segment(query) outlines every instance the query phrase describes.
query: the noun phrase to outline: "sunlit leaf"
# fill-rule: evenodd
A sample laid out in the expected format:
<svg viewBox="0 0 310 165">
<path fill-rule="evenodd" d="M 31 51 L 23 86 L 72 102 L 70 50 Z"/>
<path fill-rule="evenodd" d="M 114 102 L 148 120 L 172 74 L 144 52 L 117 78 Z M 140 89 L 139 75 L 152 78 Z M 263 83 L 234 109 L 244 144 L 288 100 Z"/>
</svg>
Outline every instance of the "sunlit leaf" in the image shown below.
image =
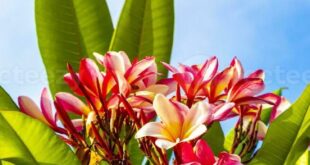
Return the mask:
<svg viewBox="0 0 310 165">
<path fill-rule="evenodd" d="M 169 62 L 171 54 L 173 39 L 174 17 L 174 13 L 173 0 L 126 0 L 117 26 L 115 31 L 113 37 L 110 47 L 111 50 L 117 51 L 122 50 L 127 52 L 131 59 L 136 58 L 140 58 L 152 55 L 156 56 L 156 61 L 162 61 Z M 159 70 L 163 73 L 167 73 L 163 66 L 159 64 Z"/>
<path fill-rule="evenodd" d="M 63 81 L 63 76 L 66 72 L 66 65 L 68 61 L 73 67 L 77 68 L 80 60 L 84 57 L 91 57 L 94 51 L 101 53 L 105 53 L 108 49 L 113 31 L 112 23 L 108 8 L 105 0 L 35 0 L 35 10 L 36 26 L 39 46 L 42 58 L 45 65 L 48 77 L 50 88 L 53 94 L 58 91 L 63 91 L 68 89 Z"/>
<path fill-rule="evenodd" d="M 2 111 L 0 114 L 0 159 L 15 164 L 31 165 L 40 164 L 69 164 L 71 165 L 80 164 L 78 160 L 70 148 L 48 127 L 44 124 L 23 114 L 19 112 L 6 111 Z"/>
</svg>

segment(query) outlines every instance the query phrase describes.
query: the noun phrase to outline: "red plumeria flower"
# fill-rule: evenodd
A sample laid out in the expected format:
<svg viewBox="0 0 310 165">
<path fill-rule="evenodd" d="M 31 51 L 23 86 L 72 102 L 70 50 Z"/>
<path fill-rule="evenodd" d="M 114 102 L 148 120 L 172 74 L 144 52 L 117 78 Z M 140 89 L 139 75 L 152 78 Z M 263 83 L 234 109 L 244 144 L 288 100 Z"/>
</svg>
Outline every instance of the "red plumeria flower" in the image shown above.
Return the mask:
<svg viewBox="0 0 310 165">
<path fill-rule="evenodd" d="M 191 65 L 193 66 L 180 65 L 180 66 L 179 70 L 170 65 L 165 63 L 163 63 L 165 67 L 173 73 L 173 77 L 172 79 L 177 82 L 177 84 L 181 87 L 185 94 L 187 98 L 191 103 L 187 103 L 192 105 L 192 101 L 195 99 L 196 95 L 202 88 L 204 86 L 211 80 L 216 73 L 218 68 L 218 61 L 216 57 L 211 57 L 210 59 L 205 61 L 202 65 Z M 168 81 L 169 83 L 169 79 L 164 81 Z"/>
<path fill-rule="evenodd" d="M 204 140 L 199 139 L 196 143 L 195 142 L 194 148 L 191 143 L 187 142 L 181 143 L 174 148 L 177 164 L 186 165 L 242 165 L 240 157 L 238 155 L 230 154 L 226 152 L 222 152 L 220 153 L 218 158 L 213 154 L 212 150 Z"/>
<path fill-rule="evenodd" d="M 165 94 L 169 91 L 168 86 L 161 84 L 156 84 L 157 78 L 157 68 L 154 57 L 146 57 L 140 61 L 130 62 L 128 56 L 123 52 L 108 52 L 103 56 L 97 53 L 94 54 L 98 62 L 105 68 L 105 72 L 101 72 L 95 62 L 90 59 L 83 59 L 80 64 L 80 68 L 79 73 L 74 73 L 69 66 L 70 73 L 65 75 L 65 80 L 71 88 L 73 90 L 79 95 L 86 97 L 88 102 L 92 108 L 100 111 L 104 109 L 116 108 L 123 105 L 119 97 L 120 95 L 125 97 L 134 110 L 138 112 L 143 109 L 147 119 L 149 120 L 153 118 L 155 114 L 151 105 L 154 98 L 155 94 L 160 93 Z"/>
<path fill-rule="evenodd" d="M 216 161 L 215 157 L 212 150 L 204 140 L 199 139 L 193 147 L 191 143 L 187 142 L 181 143 L 174 148 L 177 164 L 188 165 L 213 165 Z"/>
<path fill-rule="evenodd" d="M 244 165 L 241 162 L 241 160 L 239 156 L 234 154 L 230 154 L 226 152 L 221 152 L 219 155 L 219 156 L 215 164 L 216 165 Z"/>
<path fill-rule="evenodd" d="M 70 73 L 68 73 L 64 76 L 64 80 L 75 93 L 80 96 L 86 96 L 89 98 L 88 102 L 91 102 L 96 109 L 100 110 L 102 107 L 100 99 L 100 94 L 102 94 L 102 91 L 99 91 L 102 89 L 103 85 L 104 74 L 100 72 L 99 68 L 93 60 L 86 58 L 85 58 L 80 61 L 80 65 L 79 72 L 74 74 L 72 68 L 68 67 L 68 69 Z M 106 88 L 111 88 L 106 82 Z"/>
<path fill-rule="evenodd" d="M 103 56 L 97 53 L 94 54 L 98 62 L 106 68 L 107 72 L 111 72 L 115 79 L 119 85 L 119 92 L 126 96 L 131 90 L 142 90 L 152 85 L 155 85 L 157 81 L 157 66 L 155 62 L 155 57 L 146 57 L 139 61 L 135 61 L 131 63 L 127 55 L 123 52 L 108 52 Z"/>
</svg>

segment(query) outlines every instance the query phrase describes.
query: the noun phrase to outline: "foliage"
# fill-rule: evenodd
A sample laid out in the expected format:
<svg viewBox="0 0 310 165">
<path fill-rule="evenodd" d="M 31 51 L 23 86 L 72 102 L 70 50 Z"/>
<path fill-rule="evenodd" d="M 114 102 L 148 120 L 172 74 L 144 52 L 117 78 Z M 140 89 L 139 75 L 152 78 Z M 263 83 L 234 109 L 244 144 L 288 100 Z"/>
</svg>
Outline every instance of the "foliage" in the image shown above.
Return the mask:
<svg viewBox="0 0 310 165">
<path fill-rule="evenodd" d="M 39 47 L 48 77 L 49 87 L 54 97 L 50 100 L 47 89 L 43 89 L 39 108 L 28 96 L 19 96 L 17 106 L 5 90 L 0 86 L 0 164 L 139 164 L 146 160 L 148 164 L 169 164 L 173 152 L 175 164 L 198 163 L 208 165 L 243 164 L 302 164 L 309 161 L 309 152 L 307 148 L 309 143 L 310 103 L 310 85 L 306 88 L 300 99 L 290 107 L 286 99 L 281 96 L 283 87 L 273 93 L 260 94 L 265 87 L 263 70 L 258 70 L 246 76 L 239 60 L 235 57 L 229 66 L 220 71 L 217 57 L 212 57 L 200 64 L 189 66 L 181 65 L 177 68 L 168 64 L 171 56 L 174 26 L 174 11 L 173 0 L 126 0 L 116 26 L 113 26 L 108 6 L 105 0 L 35 0 L 35 13 L 37 33 Z M 237 122 L 225 138 L 220 122 L 236 117 Z M 262 147 L 258 146 L 259 140 L 263 143 Z M 168 70 L 172 76 L 167 78 Z"/>
</svg>

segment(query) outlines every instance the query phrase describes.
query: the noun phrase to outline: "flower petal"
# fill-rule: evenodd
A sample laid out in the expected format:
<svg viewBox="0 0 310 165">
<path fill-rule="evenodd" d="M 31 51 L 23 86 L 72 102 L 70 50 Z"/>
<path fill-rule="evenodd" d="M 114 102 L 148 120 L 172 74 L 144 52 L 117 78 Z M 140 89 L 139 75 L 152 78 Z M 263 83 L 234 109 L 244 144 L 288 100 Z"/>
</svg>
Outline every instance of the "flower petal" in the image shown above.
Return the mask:
<svg viewBox="0 0 310 165">
<path fill-rule="evenodd" d="M 163 84 L 167 86 L 168 86 L 168 90 L 166 94 L 169 94 L 176 91 L 177 87 L 177 82 L 172 78 L 168 78 L 166 79 L 162 79 L 157 83 L 159 84 Z"/>
<path fill-rule="evenodd" d="M 259 121 L 257 122 L 258 128 L 257 138 L 260 140 L 263 140 L 267 132 L 267 128 L 268 129 L 266 125 L 261 121 Z"/>
<path fill-rule="evenodd" d="M 64 92 L 60 92 L 55 95 L 56 99 L 56 102 L 60 104 L 65 111 L 74 113 L 80 115 L 86 115 L 88 114 L 90 110 L 88 106 L 86 105 L 79 99 L 73 95 L 69 93 Z"/>
<path fill-rule="evenodd" d="M 161 120 L 167 129 L 172 135 L 175 138 L 179 138 L 181 132 L 183 120 L 185 120 L 183 118 L 182 111 L 186 111 L 182 109 L 177 109 L 175 105 L 171 102 L 164 96 L 161 94 L 157 94 L 154 99 L 153 104 L 153 106 L 158 116 Z"/>
<path fill-rule="evenodd" d="M 124 95 L 125 97 L 129 91 L 130 91 L 131 87 L 130 85 L 125 78 L 120 72 L 116 71 L 115 72 L 115 77 L 114 77 L 117 87 L 118 93 L 120 93 Z"/>
<path fill-rule="evenodd" d="M 247 77 L 249 78 L 259 78 L 263 80 L 265 79 L 265 75 L 264 71 L 259 69 L 259 70 L 256 71 L 252 73 Z"/>
<path fill-rule="evenodd" d="M 175 73 L 179 72 L 178 69 L 177 69 L 171 65 L 167 63 L 163 62 L 161 62 L 165 68 L 169 70 L 170 72 Z"/>
<path fill-rule="evenodd" d="M 235 75 L 233 76 L 235 76 L 235 80 L 237 80 L 237 81 L 243 78 L 244 76 L 244 70 L 242 65 L 240 61 L 235 57 L 234 58 L 231 63 L 230 66 L 234 67 L 235 71 Z"/>
<path fill-rule="evenodd" d="M 190 97 L 194 97 L 201 87 L 204 81 L 208 81 L 212 79 L 216 73 L 218 68 L 218 61 L 216 57 L 212 57 L 204 63 L 200 69 L 198 69 L 197 73 L 196 73 L 194 78 L 192 82 L 191 81 L 190 90 L 188 91 L 188 95 L 189 93 Z"/>
<path fill-rule="evenodd" d="M 81 132 L 83 129 L 83 120 L 81 119 L 75 119 L 71 120 L 73 125 L 78 132 Z"/>
<path fill-rule="evenodd" d="M 189 137 L 196 128 L 208 121 L 211 117 L 212 110 L 210 105 L 206 103 L 201 101 L 202 102 L 198 102 L 192 106 L 192 107 L 186 115 L 184 121 L 182 129 L 182 137 L 184 138 Z M 202 133 L 204 133 L 203 131 Z"/>
<path fill-rule="evenodd" d="M 214 56 L 210 58 L 207 63 L 205 67 L 206 68 L 203 68 L 201 69 L 204 76 L 203 75 L 203 80 L 206 81 L 211 80 L 209 79 L 213 78 L 216 73 L 218 69 L 218 60 L 216 56 Z"/>
<path fill-rule="evenodd" d="M 155 142 L 156 145 L 160 148 L 168 150 L 169 149 L 175 146 L 177 143 L 173 142 L 163 139 L 157 139 Z"/>
<path fill-rule="evenodd" d="M 259 93 L 263 90 L 265 86 L 263 80 L 259 78 L 247 78 L 240 80 L 229 92 L 227 98 L 228 101 L 233 101 L 239 99 L 243 97 L 249 97 L 254 96 Z"/>
<path fill-rule="evenodd" d="M 40 104 L 42 112 L 46 120 L 51 124 L 55 126 L 56 126 L 56 121 L 53 114 L 52 109 L 51 101 L 50 100 L 48 94 L 47 88 L 44 88 L 41 95 L 41 99 Z"/>
<path fill-rule="evenodd" d="M 233 77 L 234 71 L 235 70 L 231 67 L 227 68 L 223 71 L 215 76 L 215 78 L 211 81 L 210 90 L 210 101 L 215 101 L 214 99 L 220 95 L 223 91 L 226 87 L 227 88 Z"/>
<path fill-rule="evenodd" d="M 274 120 L 291 106 L 291 104 L 286 98 L 282 96 L 280 100 L 278 100 L 276 104 L 273 108 L 270 119 L 270 123 L 271 122 Z"/>
<path fill-rule="evenodd" d="M 158 122 L 150 122 L 146 124 L 140 129 L 139 129 L 135 136 L 136 139 L 149 136 L 149 137 L 153 137 L 158 138 L 165 139 L 173 142 L 174 140 L 171 136 L 170 134 L 162 124 Z"/>
<path fill-rule="evenodd" d="M 193 147 L 190 142 L 182 142 L 184 143 L 179 143 L 174 149 L 177 162 L 180 163 L 184 164 L 194 162 L 198 162 L 198 159 L 195 153 L 194 152 Z"/>
<path fill-rule="evenodd" d="M 81 82 L 85 85 L 95 93 L 98 94 L 97 80 L 99 81 L 99 85 L 100 83 L 101 85 L 103 80 L 102 75 L 98 67 L 94 61 L 88 58 L 85 58 L 81 60 L 80 65 L 79 74 Z"/>
<path fill-rule="evenodd" d="M 107 70 L 121 72 L 119 73 L 124 74 L 126 70 L 125 62 L 122 54 L 121 54 L 117 52 L 112 51 L 107 53 L 103 56 L 97 53 L 94 53 L 94 55 L 99 63 L 103 65 Z"/>
<path fill-rule="evenodd" d="M 194 146 L 195 153 L 200 163 L 204 165 L 212 165 L 214 164 L 216 160 L 215 161 L 215 157 L 212 150 L 204 140 L 199 139 L 196 143 L 195 148 Z"/>
<path fill-rule="evenodd" d="M 244 165 L 241 162 L 241 160 L 239 156 L 234 154 L 230 154 L 226 152 L 222 152 L 219 154 L 219 158 L 217 162 L 216 161 L 216 165 Z"/>
<path fill-rule="evenodd" d="M 230 84 L 229 82 L 229 87 L 228 87 L 229 89 L 236 84 L 239 80 L 243 79 L 244 75 L 244 70 L 239 60 L 235 57 L 234 58 L 231 63 L 230 65 L 233 69 L 234 71 Z"/>
<path fill-rule="evenodd" d="M 83 94 L 78 85 L 73 79 L 70 73 L 68 73 L 64 75 L 64 80 L 68 85 L 72 91 L 73 91 L 77 94 L 81 96 L 83 96 Z M 80 74 L 76 73 L 77 77 L 79 77 L 79 75 Z"/>
<path fill-rule="evenodd" d="M 26 96 L 19 96 L 18 98 L 18 102 L 21 112 L 22 112 L 36 119 L 40 120 L 45 123 L 49 125 L 50 125 L 46 119 L 44 117 L 39 108 L 32 99 Z"/>
<path fill-rule="evenodd" d="M 226 103 L 225 103 L 215 106 L 213 110 L 213 116 L 212 121 L 208 121 L 210 122 L 217 121 L 221 121 L 226 120 L 229 116 L 230 113 L 232 109 L 235 105 L 234 103 L 230 102 Z"/>
<path fill-rule="evenodd" d="M 155 85 L 151 85 L 143 90 L 143 91 L 147 91 L 151 92 L 155 94 L 161 94 L 166 95 L 169 89 L 170 88 L 166 85 L 158 84 L 153 84 Z"/>
<path fill-rule="evenodd" d="M 129 83 L 130 83 L 136 79 L 141 73 L 148 69 L 150 69 L 150 67 L 154 67 L 155 63 L 155 58 L 153 57 L 147 57 L 142 60 L 137 62 L 138 63 L 133 64 L 131 68 L 129 68 L 125 74 L 125 76 L 127 79 Z"/>
<path fill-rule="evenodd" d="M 199 125 L 191 131 L 189 135 L 184 138 L 183 136 L 182 142 L 184 142 L 192 140 L 199 137 L 200 136 L 207 131 L 207 127 L 203 124 Z"/>
<path fill-rule="evenodd" d="M 178 83 L 185 93 L 188 94 L 190 89 L 190 86 L 194 79 L 194 77 L 192 73 L 188 72 L 183 72 L 185 73 L 175 73 L 173 76 L 174 80 Z"/>
</svg>

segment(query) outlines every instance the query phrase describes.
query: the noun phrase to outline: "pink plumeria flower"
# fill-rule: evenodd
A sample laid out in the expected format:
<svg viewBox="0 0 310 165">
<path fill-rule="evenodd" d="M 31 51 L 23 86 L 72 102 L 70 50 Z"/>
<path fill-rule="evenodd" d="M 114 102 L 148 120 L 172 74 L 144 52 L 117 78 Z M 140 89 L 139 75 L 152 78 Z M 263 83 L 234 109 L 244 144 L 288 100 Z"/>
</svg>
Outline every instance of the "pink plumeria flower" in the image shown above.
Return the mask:
<svg viewBox="0 0 310 165">
<path fill-rule="evenodd" d="M 181 87 L 185 94 L 188 100 L 194 100 L 197 94 L 202 88 L 204 86 L 211 80 L 216 73 L 218 68 L 218 61 L 216 57 L 214 56 L 207 60 L 201 65 L 191 65 L 193 66 L 180 65 L 180 66 L 179 70 L 170 65 L 165 63 L 163 63 L 166 68 L 173 73 L 173 78 L 169 79 L 165 80 L 165 82 L 169 82 L 173 79 Z M 171 84 L 175 85 L 176 84 L 170 83 L 168 84 L 172 85 Z"/>
<path fill-rule="evenodd" d="M 215 156 L 212 150 L 204 140 L 199 139 L 195 144 L 193 148 L 192 144 L 187 142 L 181 143 L 174 148 L 177 164 L 186 165 L 242 165 L 241 160 L 239 156 L 234 154 L 230 154 L 226 152 L 222 152 L 220 153 L 218 158 Z"/>
<path fill-rule="evenodd" d="M 112 51 L 107 53 L 103 56 L 97 53 L 94 54 L 98 62 L 106 68 L 106 75 L 110 74 L 114 79 L 108 84 L 114 84 L 115 93 L 118 93 L 126 97 L 128 102 L 133 108 L 133 109 L 139 113 L 142 109 L 149 120 L 153 118 L 155 114 L 152 105 L 153 100 L 155 95 L 159 93 L 162 94 L 167 95 L 169 91 L 168 86 L 163 84 L 156 84 L 157 80 L 157 66 L 154 57 L 146 57 L 139 61 L 135 61 L 131 63 L 126 53 L 121 51 L 119 52 L 114 52 Z M 108 101 L 108 108 L 115 107 L 119 106 L 120 101 L 117 95 Z"/>
<path fill-rule="evenodd" d="M 199 139 L 193 147 L 191 143 L 187 142 L 181 143 L 177 145 L 174 149 L 176 158 L 177 164 L 188 165 L 212 165 L 216 162 L 215 157 L 212 150 L 204 140 Z"/>
<path fill-rule="evenodd" d="M 106 72 L 111 71 L 119 85 L 120 94 L 121 92 L 125 95 L 132 90 L 142 90 L 152 85 L 155 85 L 157 80 L 157 66 L 154 57 L 146 57 L 139 61 L 135 61 L 131 63 L 126 53 L 121 51 L 119 52 L 108 52 L 103 56 L 97 53 L 94 54 L 98 62 L 104 66 L 108 70 Z"/>
<path fill-rule="evenodd" d="M 90 111 L 91 111 L 89 107 L 85 104 L 78 98 L 71 94 L 66 92 L 59 92 L 55 94 L 56 101 L 57 103 L 62 106 L 62 107 L 66 112 L 73 113 L 77 115 L 82 116 L 82 115 L 87 116 Z"/>
<path fill-rule="evenodd" d="M 199 102 L 193 105 L 191 109 L 183 104 L 171 101 L 161 94 L 156 94 L 153 104 L 155 111 L 159 118 L 160 118 L 161 122 L 150 122 L 146 124 L 139 130 L 134 138 L 151 137 L 157 138 L 155 142 L 156 145 L 161 148 L 167 149 L 171 148 L 181 142 L 184 142 L 192 140 L 200 136 L 207 131 L 207 127 L 203 124 L 207 121 L 211 114 L 210 115 L 211 110 L 207 105 L 202 102 Z"/>
<path fill-rule="evenodd" d="M 109 77 L 104 77 L 106 76 L 102 73 L 101 73 L 98 67 L 94 61 L 88 58 L 84 58 L 80 61 L 80 65 L 79 72 L 74 74 L 72 68 L 68 68 L 69 72 L 73 72 L 72 73 L 68 73 L 64 75 L 64 79 L 65 81 L 71 89 L 76 94 L 80 96 L 84 96 L 87 95 L 92 103 L 94 104 L 95 108 L 100 109 L 102 106 L 99 97 L 100 93 L 105 94 L 101 90 L 103 87 L 104 79 L 109 79 Z M 105 83 L 105 89 L 107 89 L 111 90 L 112 86 L 108 83 Z M 78 78 L 78 83 L 76 80 L 73 75 L 75 74 L 76 78 Z M 84 89 L 85 90 L 81 90 L 81 85 Z"/>
<path fill-rule="evenodd" d="M 241 162 L 241 158 L 237 155 L 233 154 L 230 154 L 226 152 L 222 152 L 218 155 L 220 156 L 218 158 L 214 165 L 244 165 Z"/>
<path fill-rule="evenodd" d="M 66 131 L 64 129 L 57 126 L 57 120 L 58 122 L 57 113 L 54 115 L 53 116 L 52 105 L 49 98 L 47 88 L 44 88 L 42 91 L 40 104 L 41 110 L 40 109 L 32 99 L 26 96 L 19 96 L 18 98 L 18 102 L 21 112 L 22 112 L 34 118 L 39 120 L 47 125 L 54 130 L 59 133 L 66 133 Z"/>
</svg>

